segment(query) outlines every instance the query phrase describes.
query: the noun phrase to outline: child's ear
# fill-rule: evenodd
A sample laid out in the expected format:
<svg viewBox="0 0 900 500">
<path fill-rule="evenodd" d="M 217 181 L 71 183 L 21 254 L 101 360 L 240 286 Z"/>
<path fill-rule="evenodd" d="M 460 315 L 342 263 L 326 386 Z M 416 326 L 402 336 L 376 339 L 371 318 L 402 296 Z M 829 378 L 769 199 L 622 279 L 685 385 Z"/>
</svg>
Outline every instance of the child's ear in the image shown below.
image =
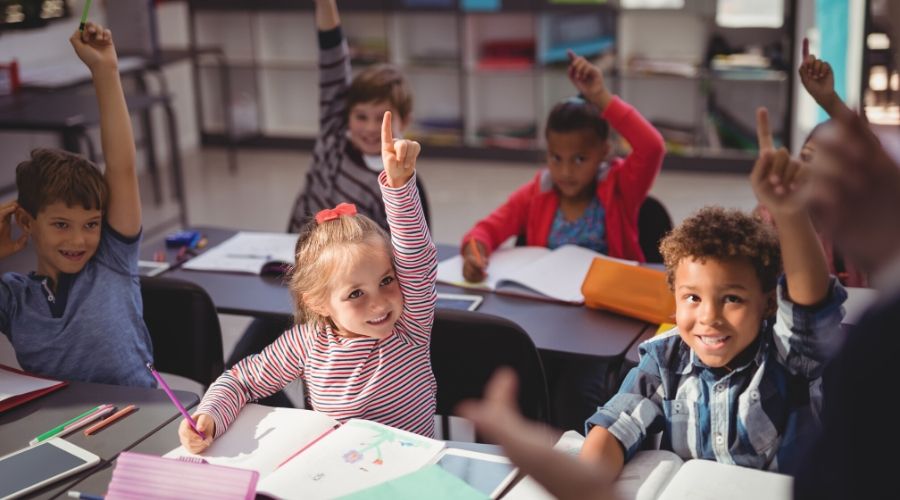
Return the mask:
<svg viewBox="0 0 900 500">
<path fill-rule="evenodd" d="M 15 211 L 15 219 L 18 225 L 22 228 L 24 232 L 30 236 L 33 226 L 34 220 L 28 212 L 22 207 L 18 207 Z"/>
</svg>

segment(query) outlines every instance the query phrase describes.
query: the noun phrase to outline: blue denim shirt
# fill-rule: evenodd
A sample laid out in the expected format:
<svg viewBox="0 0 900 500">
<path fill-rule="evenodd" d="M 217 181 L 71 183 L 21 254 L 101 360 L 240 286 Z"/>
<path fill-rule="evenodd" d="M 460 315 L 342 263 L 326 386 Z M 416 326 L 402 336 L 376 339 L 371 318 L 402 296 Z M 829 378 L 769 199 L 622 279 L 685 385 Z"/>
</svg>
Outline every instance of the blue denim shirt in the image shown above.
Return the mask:
<svg viewBox="0 0 900 500">
<path fill-rule="evenodd" d="M 681 339 L 677 328 L 640 344 L 640 364 L 629 372 L 618 393 L 586 421 L 586 432 L 596 425 L 606 428 L 623 444 L 626 461 L 632 457 L 648 435 L 662 432 L 660 447 L 674 452 L 685 459 L 697 458 L 761 469 L 789 471 L 796 466 L 793 455 L 798 452 L 798 441 L 818 429 L 818 417 L 821 406 L 821 379 L 824 365 L 844 339 L 841 324 L 846 290 L 832 277 L 828 299 L 813 307 L 797 306 L 787 299 L 784 278 L 778 287 L 778 311 L 774 321 L 764 321 L 757 339 L 734 359 L 734 370 L 707 367 Z"/>
</svg>

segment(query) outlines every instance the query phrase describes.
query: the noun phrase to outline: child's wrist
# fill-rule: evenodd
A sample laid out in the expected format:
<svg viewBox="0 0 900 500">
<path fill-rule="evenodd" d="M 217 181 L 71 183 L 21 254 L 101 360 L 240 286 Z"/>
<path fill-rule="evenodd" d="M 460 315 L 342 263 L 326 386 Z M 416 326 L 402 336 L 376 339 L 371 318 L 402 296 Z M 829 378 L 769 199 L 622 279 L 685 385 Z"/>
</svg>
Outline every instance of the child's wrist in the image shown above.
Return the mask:
<svg viewBox="0 0 900 500">
<path fill-rule="evenodd" d="M 605 111 L 608 106 L 613 99 L 613 95 L 608 89 L 604 88 L 604 89 L 600 91 L 595 93 L 588 98 L 590 102 L 599 107 L 601 112 Z"/>
</svg>

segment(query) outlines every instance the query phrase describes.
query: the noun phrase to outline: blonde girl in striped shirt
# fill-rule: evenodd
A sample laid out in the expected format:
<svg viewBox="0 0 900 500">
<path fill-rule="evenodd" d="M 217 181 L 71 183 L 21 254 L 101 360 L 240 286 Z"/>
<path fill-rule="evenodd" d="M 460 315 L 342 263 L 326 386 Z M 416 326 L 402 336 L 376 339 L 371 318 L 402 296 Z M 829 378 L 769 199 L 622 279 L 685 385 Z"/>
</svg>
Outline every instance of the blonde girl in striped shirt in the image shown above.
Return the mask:
<svg viewBox="0 0 900 500">
<path fill-rule="evenodd" d="M 415 181 L 415 163 L 420 150 L 418 142 L 392 139 L 391 112 L 386 112 L 382 126 L 382 157 L 385 169 L 378 177 L 390 227 L 390 236 L 368 217 L 355 213 L 355 206 L 347 204 L 321 211 L 300 236 L 297 247 L 296 265 L 289 284 L 296 308 L 297 324 L 257 355 L 248 356 L 218 378 L 204 396 L 193 419 L 207 437 L 202 440 L 184 420 L 179 429 L 180 442 L 189 452 L 200 453 L 225 431 L 245 404 L 280 390 L 296 379 L 304 380 L 308 406 L 342 421 L 359 417 L 427 436 L 433 436 L 436 386 L 430 363 L 430 337 L 435 305 L 436 251 L 425 221 Z"/>
</svg>

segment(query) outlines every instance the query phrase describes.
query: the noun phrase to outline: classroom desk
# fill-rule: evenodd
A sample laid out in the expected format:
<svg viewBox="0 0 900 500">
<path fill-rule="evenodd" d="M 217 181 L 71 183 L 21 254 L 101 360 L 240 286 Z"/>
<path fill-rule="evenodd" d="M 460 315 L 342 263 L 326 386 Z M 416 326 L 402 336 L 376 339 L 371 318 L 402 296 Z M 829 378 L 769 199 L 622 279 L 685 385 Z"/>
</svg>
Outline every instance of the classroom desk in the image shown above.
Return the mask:
<svg viewBox="0 0 900 500">
<path fill-rule="evenodd" d="M 81 154 L 84 143 L 89 158 L 96 161 L 98 152 L 87 134 L 89 128 L 99 125 L 100 119 L 96 97 L 92 94 L 86 94 L 73 89 L 49 91 L 21 90 L 9 96 L 0 96 L 0 131 L 22 131 L 59 133 L 63 150 Z M 142 95 L 125 96 L 129 112 L 145 114 L 154 106 L 162 106 L 165 112 L 173 173 L 173 188 L 180 210 L 180 223 L 186 224 L 186 207 L 184 195 L 177 127 L 169 95 Z M 147 121 L 143 132 L 147 140 L 148 168 L 152 174 L 157 204 L 161 201 L 155 162 L 152 129 Z M 15 192 L 15 184 L 0 187 L 0 197 Z"/>
<path fill-rule="evenodd" d="M 485 298 L 477 311 L 510 319 L 522 327 L 540 350 L 591 356 L 619 360 L 646 326 L 644 322 L 611 313 L 571 305 L 503 295 L 438 284 L 438 293 L 468 293 L 481 295 Z M 234 273 L 183 270 L 177 268 L 165 272 L 163 276 L 185 280 L 199 285 L 209 293 L 219 312 L 238 315 L 283 317 L 293 313 L 290 296 L 281 279 Z M 209 240 L 207 250 L 234 234 L 236 230 L 208 227 L 197 227 Z M 142 259 L 151 260 L 154 252 L 164 248 L 163 239 L 146 242 L 141 251 Z M 448 245 L 438 245 L 438 259 L 445 259 L 456 254 L 458 248 Z M 175 251 L 167 250 L 169 262 L 174 261 Z"/>
<path fill-rule="evenodd" d="M 176 419 L 157 431 L 128 451 L 130 451 L 160 456 L 165 454 L 179 446 L 177 431 L 180 424 L 180 419 Z M 101 467 L 93 469 L 92 473 L 82 478 L 75 484 L 70 484 L 68 488 L 84 493 L 96 495 L 104 495 L 111 481 L 115 462 L 104 463 Z M 487 444 L 447 441 L 447 448 L 458 448 L 498 455 L 503 455 L 502 450 L 499 446 Z M 60 498 L 65 497 L 65 491 Z"/>
<path fill-rule="evenodd" d="M 162 390 L 79 382 L 70 382 L 68 386 L 0 414 L 0 455 L 4 455 L 27 446 L 30 439 L 43 432 L 94 406 L 105 403 L 112 403 L 120 408 L 134 403 L 138 410 L 96 434 L 88 437 L 78 430 L 68 435 L 65 439 L 99 456 L 102 464 L 113 460 L 120 452 L 130 449 L 181 415 Z M 96 468 L 76 475 L 35 492 L 28 498 L 51 498 L 67 492 L 74 483 L 93 473 Z M 194 407 L 200 399 L 197 395 L 184 391 L 173 391 L 186 408 Z"/>
</svg>

